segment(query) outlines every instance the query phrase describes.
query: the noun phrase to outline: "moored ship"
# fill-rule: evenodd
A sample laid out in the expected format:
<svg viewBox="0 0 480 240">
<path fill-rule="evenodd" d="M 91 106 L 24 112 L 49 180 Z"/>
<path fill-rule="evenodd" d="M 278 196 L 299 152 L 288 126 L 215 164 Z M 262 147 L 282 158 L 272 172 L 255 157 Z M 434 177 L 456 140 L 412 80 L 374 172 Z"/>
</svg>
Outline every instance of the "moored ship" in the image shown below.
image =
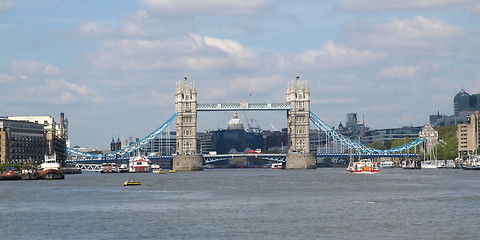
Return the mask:
<svg viewBox="0 0 480 240">
<path fill-rule="evenodd" d="M 159 166 L 161 165 L 156 164 L 152 164 L 151 167 L 152 173 L 160 173 L 163 169 Z"/>
<path fill-rule="evenodd" d="M 469 159 L 468 163 L 462 167 L 465 170 L 480 170 L 480 157 L 478 156 L 471 156 Z"/>
<path fill-rule="evenodd" d="M 129 171 L 128 164 L 121 164 L 119 168 L 119 172 L 122 173 L 128 173 Z"/>
<path fill-rule="evenodd" d="M 101 173 L 118 173 L 120 172 L 119 167 L 117 163 L 103 163 L 101 169 Z"/>
<path fill-rule="evenodd" d="M 150 160 L 146 157 L 138 156 L 134 156 L 136 157 L 131 157 L 129 161 L 129 172 L 134 173 L 141 173 L 150 172 Z"/>
<path fill-rule="evenodd" d="M 7 167 L 5 171 L 0 175 L 0 180 L 21 180 L 21 176 L 14 171 L 14 167 Z"/>
<path fill-rule="evenodd" d="M 347 171 L 351 173 L 368 173 L 370 174 L 379 172 L 379 169 L 377 163 L 372 161 L 371 159 L 363 159 L 357 162 L 350 162 L 349 166 L 347 167 Z"/>
<path fill-rule="evenodd" d="M 395 166 L 395 165 L 393 161 L 384 161 L 380 163 L 380 167 L 385 168 L 394 168 Z"/>
<path fill-rule="evenodd" d="M 42 171 L 39 173 L 38 178 L 39 179 L 51 180 L 58 179 L 64 179 L 64 173 L 60 171 L 59 172 L 60 165 L 57 161 L 55 153 L 53 156 L 45 156 L 45 161 L 41 165 Z"/>
<path fill-rule="evenodd" d="M 283 167 L 283 163 L 272 163 L 271 165 L 271 169 L 282 169 Z"/>
</svg>

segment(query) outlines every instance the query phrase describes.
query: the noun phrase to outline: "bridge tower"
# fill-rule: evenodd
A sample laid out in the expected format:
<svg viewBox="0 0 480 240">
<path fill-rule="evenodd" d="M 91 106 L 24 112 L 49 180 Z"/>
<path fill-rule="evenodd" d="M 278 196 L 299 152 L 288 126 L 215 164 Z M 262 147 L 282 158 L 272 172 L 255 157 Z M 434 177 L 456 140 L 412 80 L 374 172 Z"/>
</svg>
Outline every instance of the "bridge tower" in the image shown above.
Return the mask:
<svg viewBox="0 0 480 240">
<path fill-rule="evenodd" d="M 289 149 L 285 161 L 285 169 L 312 169 L 316 168 L 316 158 L 315 154 L 310 152 L 309 139 L 310 108 L 310 93 L 307 82 L 304 87 L 297 73 L 296 82 L 292 82 L 292 86 L 289 85 L 287 90 L 286 97 L 287 103 L 290 103 L 292 109 L 287 111 L 287 122 L 289 141 Z"/>
<path fill-rule="evenodd" d="M 190 87 L 187 81 L 187 76 L 186 73 L 183 83 L 178 82 L 175 97 L 175 109 L 177 113 L 176 120 L 176 154 L 173 158 L 172 169 L 182 171 L 198 171 L 203 170 L 203 156 L 197 153 L 197 91 L 193 83 Z"/>
</svg>

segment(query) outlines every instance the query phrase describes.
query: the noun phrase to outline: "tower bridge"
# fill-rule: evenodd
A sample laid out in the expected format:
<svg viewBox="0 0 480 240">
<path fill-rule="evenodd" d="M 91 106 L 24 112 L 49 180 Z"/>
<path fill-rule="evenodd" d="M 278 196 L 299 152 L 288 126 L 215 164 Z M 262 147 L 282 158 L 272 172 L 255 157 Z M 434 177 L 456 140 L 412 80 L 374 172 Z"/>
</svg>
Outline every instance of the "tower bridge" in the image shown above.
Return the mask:
<svg viewBox="0 0 480 240">
<path fill-rule="evenodd" d="M 285 158 L 285 169 L 309 169 L 316 168 L 316 157 L 314 153 L 310 152 L 309 137 L 310 101 L 310 92 L 308 87 L 308 83 L 304 85 L 297 74 L 296 81 L 289 85 L 287 91 L 286 103 L 248 103 L 244 101 L 238 104 L 197 104 L 197 91 L 193 84 L 189 85 L 186 74 L 183 83 L 178 82 L 175 96 L 176 126 L 176 150 L 177 154 L 173 158 L 173 169 L 178 170 L 191 171 L 202 170 L 204 160 L 202 155 L 198 153 L 197 144 L 197 111 L 225 111 L 240 110 L 244 111 L 259 110 L 265 111 L 278 110 L 287 110 L 287 130 L 289 138 L 288 152 Z"/>
<path fill-rule="evenodd" d="M 67 149 L 69 153 L 84 158 L 101 160 L 102 158 L 109 159 L 128 156 L 127 154 L 137 151 L 154 139 L 161 133 L 175 120 L 176 124 L 176 153 L 172 156 L 162 156 L 166 158 L 172 158 L 172 168 L 176 170 L 187 171 L 203 170 L 203 164 L 221 160 L 229 156 L 234 157 L 241 154 L 232 155 L 230 154 L 213 156 L 200 154 L 197 148 L 197 112 L 204 111 L 286 111 L 287 130 L 288 136 L 288 152 L 284 154 L 267 154 L 260 157 L 275 161 L 285 162 L 285 169 L 309 169 L 316 168 L 316 156 L 331 157 L 347 156 L 351 155 L 344 152 L 330 154 L 312 152 L 310 146 L 310 121 L 327 136 L 327 138 L 344 147 L 352 150 L 360 156 L 413 156 L 402 153 L 425 142 L 437 141 L 438 136 L 423 135 L 418 139 L 395 148 L 384 150 L 376 149 L 362 144 L 344 136 L 326 124 L 310 110 L 310 91 L 307 83 L 301 82 L 298 73 L 294 82 L 288 84 L 285 103 L 249 103 L 245 101 L 238 103 L 197 103 L 197 92 L 194 84 L 189 84 L 186 75 L 183 82 L 178 81 L 175 96 L 175 112 L 165 123 L 150 134 L 135 143 L 116 151 L 102 155 L 98 155 L 82 152 L 71 148 Z"/>
</svg>

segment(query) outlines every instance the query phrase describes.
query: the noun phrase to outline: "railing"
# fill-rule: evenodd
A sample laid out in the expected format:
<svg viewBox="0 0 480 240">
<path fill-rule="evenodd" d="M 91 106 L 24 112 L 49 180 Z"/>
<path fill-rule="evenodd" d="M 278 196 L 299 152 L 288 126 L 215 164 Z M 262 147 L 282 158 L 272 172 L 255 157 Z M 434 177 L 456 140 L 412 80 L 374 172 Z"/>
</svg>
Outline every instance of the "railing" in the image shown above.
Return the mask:
<svg viewBox="0 0 480 240">
<path fill-rule="evenodd" d="M 203 155 L 204 161 L 205 163 L 209 163 L 226 160 L 233 158 L 245 157 L 256 158 L 280 162 L 285 162 L 286 154 L 250 154 L 238 153 L 236 154 L 229 154 L 209 155 Z"/>
<path fill-rule="evenodd" d="M 154 139 L 168 127 L 173 121 L 177 115 L 177 113 L 175 113 L 161 126 L 158 128 L 153 132 L 142 139 L 122 149 L 105 154 L 93 154 L 84 152 L 71 148 L 67 148 L 67 151 L 72 154 L 77 156 L 84 157 L 92 158 L 113 157 L 126 155 L 139 149 Z"/>
<path fill-rule="evenodd" d="M 413 148 L 422 143 L 427 139 L 425 138 L 420 138 L 400 146 L 393 148 L 385 150 L 376 149 L 362 144 L 358 142 L 352 140 L 346 137 L 340 133 L 336 131 L 325 123 L 318 117 L 312 112 L 310 112 L 310 117 L 311 121 L 329 137 L 338 143 L 345 147 L 353 150 L 357 152 L 365 153 L 380 154 L 399 153 Z"/>
</svg>

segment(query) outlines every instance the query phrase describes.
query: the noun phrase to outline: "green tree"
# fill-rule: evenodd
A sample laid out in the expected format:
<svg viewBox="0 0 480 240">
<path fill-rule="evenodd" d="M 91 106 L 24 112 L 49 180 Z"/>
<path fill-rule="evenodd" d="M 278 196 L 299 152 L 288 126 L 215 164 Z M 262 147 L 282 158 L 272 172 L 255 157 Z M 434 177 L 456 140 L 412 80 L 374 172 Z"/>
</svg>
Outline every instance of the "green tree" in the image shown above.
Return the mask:
<svg viewBox="0 0 480 240">
<path fill-rule="evenodd" d="M 457 127 L 458 126 L 448 126 L 444 127 L 435 128 L 436 132 L 438 130 L 439 138 L 446 142 L 446 144 L 441 143 L 437 144 L 436 148 L 437 152 L 437 159 L 444 160 L 450 159 L 454 159 L 457 157 L 458 153 L 458 140 L 456 135 Z"/>
<path fill-rule="evenodd" d="M 382 150 L 385 150 L 386 148 L 384 144 L 380 142 L 374 141 L 375 142 L 371 142 L 373 143 L 369 145 L 370 147 Z"/>
<path fill-rule="evenodd" d="M 407 138 L 397 139 L 392 142 L 391 147 L 392 148 L 393 148 L 403 145 L 412 141 L 412 139 L 408 137 Z"/>
</svg>

